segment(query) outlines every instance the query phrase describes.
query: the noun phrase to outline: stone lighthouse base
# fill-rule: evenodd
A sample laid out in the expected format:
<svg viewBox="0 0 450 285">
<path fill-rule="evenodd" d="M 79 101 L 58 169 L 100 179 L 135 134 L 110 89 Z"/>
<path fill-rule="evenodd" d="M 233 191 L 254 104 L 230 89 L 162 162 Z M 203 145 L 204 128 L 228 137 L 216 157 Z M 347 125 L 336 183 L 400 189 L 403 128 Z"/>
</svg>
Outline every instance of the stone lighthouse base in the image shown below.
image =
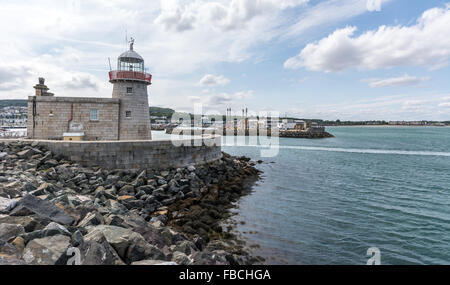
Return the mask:
<svg viewBox="0 0 450 285">
<path fill-rule="evenodd" d="M 62 155 L 73 161 L 85 166 L 99 166 L 105 169 L 161 169 L 185 167 L 189 165 L 196 165 L 211 162 L 220 159 L 222 155 L 221 150 L 221 136 L 210 136 L 201 138 L 175 141 L 177 145 L 183 144 L 184 146 L 175 146 L 173 142 L 169 140 L 135 141 L 66 141 L 44 140 L 35 140 L 23 139 L 23 141 L 30 141 L 37 142 L 45 147 L 57 155 Z"/>
</svg>

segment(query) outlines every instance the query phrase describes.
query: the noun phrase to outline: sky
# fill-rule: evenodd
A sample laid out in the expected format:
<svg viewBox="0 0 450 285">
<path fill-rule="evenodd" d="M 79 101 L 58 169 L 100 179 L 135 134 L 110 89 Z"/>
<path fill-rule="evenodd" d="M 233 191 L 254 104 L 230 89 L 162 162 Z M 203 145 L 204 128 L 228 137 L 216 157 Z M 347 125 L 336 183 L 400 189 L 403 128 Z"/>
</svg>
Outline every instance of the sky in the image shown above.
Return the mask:
<svg viewBox="0 0 450 285">
<path fill-rule="evenodd" d="M 47 86 L 57 96 L 92 97 L 111 97 L 112 86 L 108 81 L 109 57 L 114 69 L 118 55 L 129 48 L 126 39 L 135 38 L 134 49 L 144 58 L 147 69 L 153 76 L 153 84 L 148 88 L 150 106 L 168 107 L 181 111 L 192 111 L 195 104 L 201 103 L 205 113 L 225 113 L 228 106 L 238 115 L 243 107 L 253 111 L 277 111 L 284 115 L 306 118 L 334 120 L 450 120 L 450 0 L 418 0 L 191 0 L 136 1 L 128 0 L 51 1 L 0 1 L 0 47 L 0 99 L 24 99 L 32 95 L 39 77 L 45 77 Z"/>
</svg>

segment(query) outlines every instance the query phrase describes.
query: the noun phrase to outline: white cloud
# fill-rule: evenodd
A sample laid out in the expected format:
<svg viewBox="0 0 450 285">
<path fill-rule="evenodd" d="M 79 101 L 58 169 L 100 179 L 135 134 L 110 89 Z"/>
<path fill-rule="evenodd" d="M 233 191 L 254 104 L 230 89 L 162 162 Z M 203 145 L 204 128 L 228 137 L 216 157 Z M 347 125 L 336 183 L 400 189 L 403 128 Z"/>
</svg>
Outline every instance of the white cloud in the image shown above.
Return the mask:
<svg viewBox="0 0 450 285">
<path fill-rule="evenodd" d="M 193 29 L 193 24 L 195 20 L 195 16 L 188 6 L 179 6 L 177 2 L 172 0 L 161 1 L 161 14 L 155 19 L 155 23 L 159 24 L 163 26 L 168 30 L 179 32 L 182 32 L 188 30 Z"/>
<path fill-rule="evenodd" d="M 220 75 L 216 76 L 211 74 L 207 74 L 199 81 L 198 85 L 205 86 L 210 86 L 210 87 L 219 85 L 222 86 L 226 85 L 231 82 L 230 81 L 230 80 L 222 75 Z"/>
<path fill-rule="evenodd" d="M 204 110 L 213 110 L 217 111 L 219 110 L 223 110 L 228 107 L 232 107 L 232 108 L 237 110 L 242 108 L 247 102 L 247 100 L 254 98 L 254 90 L 250 90 L 246 91 L 242 91 L 231 93 L 221 92 L 223 93 L 216 93 L 208 95 L 196 96 L 187 96 L 192 104 L 197 103 L 202 103 Z"/>
<path fill-rule="evenodd" d="M 75 90 L 86 89 L 91 89 L 98 90 L 99 86 L 98 79 L 88 74 L 76 74 L 78 75 L 73 75 L 71 79 L 67 81 L 62 83 L 62 86 L 67 89 Z"/>
<path fill-rule="evenodd" d="M 356 16 L 366 13 L 368 11 L 367 6 L 367 0 L 330 0 L 321 2 L 316 5 L 311 7 L 299 16 L 295 24 L 291 25 L 284 33 L 283 38 L 285 39 L 294 37 L 310 30 L 315 27 L 322 25 L 330 25 L 334 23 L 349 19 Z M 389 2 L 392 0 L 381 0 L 380 4 Z"/>
<path fill-rule="evenodd" d="M 368 82 L 369 87 L 372 88 L 391 87 L 412 86 L 418 85 L 420 83 L 425 82 L 430 80 L 430 78 L 428 77 L 420 77 L 410 76 L 406 74 L 404 76 L 381 79 L 377 78 L 367 79 L 362 80 L 362 82 Z"/>
<path fill-rule="evenodd" d="M 212 106 L 229 104 L 238 102 L 241 100 L 252 98 L 253 94 L 252 90 L 248 91 L 244 91 L 233 93 L 235 94 L 222 93 L 214 95 L 208 97 L 208 105 Z"/>
<path fill-rule="evenodd" d="M 424 66 L 434 69 L 448 65 L 450 57 L 450 12 L 450 6 L 430 9 L 424 12 L 413 26 L 380 26 L 378 30 L 365 32 L 358 36 L 354 36 L 356 32 L 357 27 L 347 27 L 336 31 L 317 42 L 308 44 L 297 56 L 288 59 L 284 64 L 285 68 L 296 69 L 303 67 L 314 71 L 335 72 L 351 68 L 368 69 L 375 69 L 402 66 Z"/>
<path fill-rule="evenodd" d="M 28 67 L 22 66 L 11 66 L 6 65 L 0 67 L 0 91 L 7 91 L 19 88 L 23 85 L 25 81 L 31 77 L 31 73 Z"/>
<path fill-rule="evenodd" d="M 367 5 L 366 3 L 367 10 L 371 12 L 375 11 L 380 12 L 381 10 L 382 3 L 381 0 L 367 0 Z"/>
<path fill-rule="evenodd" d="M 439 104 L 439 107 L 450 107 L 450 102 L 445 102 L 447 103 L 443 103 Z"/>
<path fill-rule="evenodd" d="M 165 0 L 161 2 L 161 14 L 155 19 L 155 23 L 162 25 L 167 30 L 181 32 L 194 29 L 195 27 L 199 28 L 203 25 L 211 25 L 224 30 L 231 30 L 241 28 L 253 19 L 259 16 L 263 16 L 268 14 L 272 14 L 277 11 L 307 3 L 310 0 L 232 0 L 228 2 L 220 1 L 196 1 L 192 3 L 182 4 L 178 1 L 174 0 Z"/>
</svg>

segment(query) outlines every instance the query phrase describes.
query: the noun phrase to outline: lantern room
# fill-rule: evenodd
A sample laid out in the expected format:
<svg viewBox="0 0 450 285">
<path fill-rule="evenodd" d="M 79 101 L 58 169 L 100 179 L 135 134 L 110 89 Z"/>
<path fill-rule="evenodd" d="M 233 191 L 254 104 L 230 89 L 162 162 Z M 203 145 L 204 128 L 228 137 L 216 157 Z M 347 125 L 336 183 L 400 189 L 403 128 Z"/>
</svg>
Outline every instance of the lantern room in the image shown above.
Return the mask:
<svg viewBox="0 0 450 285">
<path fill-rule="evenodd" d="M 117 65 L 117 69 L 120 71 L 129 71 L 140 72 L 144 73 L 145 72 L 144 63 L 144 59 L 136 52 L 135 52 L 133 47 L 134 43 L 134 39 L 132 37 L 130 44 L 130 49 L 127 51 L 121 54 L 118 58 Z"/>
<path fill-rule="evenodd" d="M 110 71 L 109 75 L 110 77 L 110 82 L 113 83 L 117 81 L 130 81 L 143 81 L 149 85 L 151 82 L 151 75 L 146 73 L 145 70 L 144 60 L 138 53 L 134 51 L 134 40 L 135 39 L 131 38 L 130 45 L 130 49 L 119 56 L 117 62 L 117 70 L 113 71 Z"/>
</svg>

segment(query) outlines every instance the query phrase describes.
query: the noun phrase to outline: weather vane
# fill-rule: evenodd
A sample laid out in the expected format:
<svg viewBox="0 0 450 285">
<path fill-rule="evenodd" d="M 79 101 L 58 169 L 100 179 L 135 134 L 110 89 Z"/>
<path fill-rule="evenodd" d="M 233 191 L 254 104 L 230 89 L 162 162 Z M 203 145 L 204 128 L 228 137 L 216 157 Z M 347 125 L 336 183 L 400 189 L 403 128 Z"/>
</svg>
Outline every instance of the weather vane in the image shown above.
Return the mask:
<svg viewBox="0 0 450 285">
<path fill-rule="evenodd" d="M 132 37 L 130 37 L 130 50 L 133 50 L 134 40 L 134 38 Z"/>
</svg>

